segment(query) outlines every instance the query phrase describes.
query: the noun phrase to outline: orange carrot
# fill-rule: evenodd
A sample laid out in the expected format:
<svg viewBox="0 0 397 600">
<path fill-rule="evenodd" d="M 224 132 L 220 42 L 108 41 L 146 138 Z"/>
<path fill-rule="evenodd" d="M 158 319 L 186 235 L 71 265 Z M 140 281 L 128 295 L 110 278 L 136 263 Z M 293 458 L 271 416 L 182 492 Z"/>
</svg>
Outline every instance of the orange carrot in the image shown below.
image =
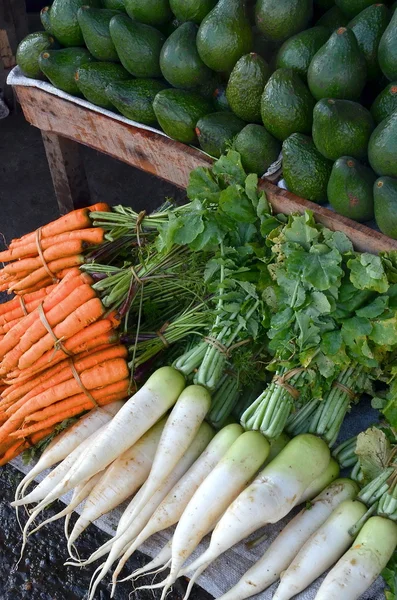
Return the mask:
<svg viewBox="0 0 397 600">
<path fill-rule="evenodd" d="M 19 320 L 25 316 L 24 310 L 21 304 L 19 302 L 19 306 L 0 316 L 0 329 L 3 329 L 4 325 L 8 326 L 7 331 L 11 328 L 9 326 L 12 321 Z M 24 305 L 28 314 L 32 312 L 42 302 L 42 298 L 39 298 L 30 302 L 26 302 L 26 299 Z"/>
<path fill-rule="evenodd" d="M 105 311 L 101 301 L 97 298 L 93 298 L 84 304 L 80 306 L 63 321 L 53 328 L 53 332 L 58 340 L 65 340 L 102 317 Z M 47 351 L 54 347 L 54 337 L 49 333 L 44 336 L 19 358 L 18 369 L 24 369 L 32 365 Z"/>
<path fill-rule="evenodd" d="M 18 440 L 16 443 L 9 447 L 7 451 L 4 453 L 0 459 L 0 466 L 3 466 L 21 454 L 25 450 L 29 448 L 30 446 L 29 442 L 22 440 Z"/>
<path fill-rule="evenodd" d="M 22 279 L 8 287 L 11 291 L 15 291 L 26 289 L 38 284 L 42 280 L 48 276 L 48 271 L 42 266 L 41 268 L 37 269 Z M 58 271 L 60 271 L 66 268 L 77 266 L 84 264 L 84 255 L 74 255 L 68 257 L 62 258 L 48 263 L 49 270 L 56 275 Z"/>
<path fill-rule="evenodd" d="M 81 240 L 73 240 L 75 241 L 64 242 L 50 247 L 46 250 L 43 253 L 44 260 L 48 263 L 63 258 L 79 254 L 85 249 L 85 243 Z M 5 266 L 3 270 L 4 273 L 13 274 L 18 274 L 25 270 L 32 271 L 42 267 L 43 263 L 39 256 L 32 258 L 24 258 L 13 262 Z"/>
<path fill-rule="evenodd" d="M 106 203 L 96 203 L 96 204 L 88 206 L 87 208 L 88 208 L 90 212 L 111 212 L 111 210 L 110 206 Z"/>
<path fill-rule="evenodd" d="M 92 223 L 89 217 L 90 208 L 83 208 L 71 212 L 48 224 L 44 225 L 41 229 L 41 238 L 43 239 L 66 232 L 87 228 L 92 226 Z M 36 232 L 31 232 L 21 237 L 21 238 L 12 240 L 9 248 L 13 248 L 19 245 L 34 242 L 36 242 Z"/>
<path fill-rule="evenodd" d="M 21 296 L 25 297 L 25 296 L 35 292 L 42 289 L 44 287 L 55 285 L 52 278 L 48 277 L 39 282 L 37 285 L 26 288 L 15 292 L 16 296 Z M 58 278 L 61 279 L 61 277 Z"/>
</svg>

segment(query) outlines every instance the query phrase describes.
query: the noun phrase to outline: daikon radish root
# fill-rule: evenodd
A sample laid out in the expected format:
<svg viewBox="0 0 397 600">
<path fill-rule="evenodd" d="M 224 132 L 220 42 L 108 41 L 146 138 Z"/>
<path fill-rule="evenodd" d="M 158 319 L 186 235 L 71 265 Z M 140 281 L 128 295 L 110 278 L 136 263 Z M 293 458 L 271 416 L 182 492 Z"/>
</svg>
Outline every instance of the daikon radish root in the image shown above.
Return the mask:
<svg viewBox="0 0 397 600">
<path fill-rule="evenodd" d="M 165 417 L 155 425 L 135 444 L 125 452 L 108 467 L 86 500 L 82 513 L 76 522 L 68 540 L 68 549 L 70 554 L 72 546 L 78 537 L 91 523 L 117 506 L 135 493 L 148 477 L 164 426 L 166 422 Z"/>
<path fill-rule="evenodd" d="M 349 529 L 366 513 L 367 509 L 363 503 L 353 500 L 344 500 L 333 512 L 325 522 L 307 541 L 300 550 L 287 569 L 281 576 L 281 581 L 273 597 L 274 600 L 288 600 L 305 589 L 340 558 L 353 541 L 353 537 L 349 534 Z"/>
<path fill-rule="evenodd" d="M 339 465 L 335 459 L 331 458 L 327 467 L 323 473 L 310 484 L 303 494 L 299 500 L 298 504 L 303 503 L 309 501 L 313 499 L 333 481 L 338 477 L 340 473 L 340 469 Z"/>
<path fill-rule="evenodd" d="M 390 520 L 382 517 L 371 517 L 364 525 L 353 545 L 342 557 L 328 574 L 322 583 L 314 600 L 358 600 L 377 578 L 386 566 L 396 548 L 397 542 L 397 524 Z"/>
<path fill-rule="evenodd" d="M 244 600 L 265 590 L 277 580 L 282 572 L 286 570 L 304 544 L 318 529 L 326 520 L 337 506 L 346 500 L 353 499 L 360 489 L 356 483 L 348 479 L 338 479 L 332 483 L 325 489 L 306 507 L 292 519 L 271 544 L 261 558 L 248 570 L 234 587 L 221 596 L 219 600 Z"/>
</svg>

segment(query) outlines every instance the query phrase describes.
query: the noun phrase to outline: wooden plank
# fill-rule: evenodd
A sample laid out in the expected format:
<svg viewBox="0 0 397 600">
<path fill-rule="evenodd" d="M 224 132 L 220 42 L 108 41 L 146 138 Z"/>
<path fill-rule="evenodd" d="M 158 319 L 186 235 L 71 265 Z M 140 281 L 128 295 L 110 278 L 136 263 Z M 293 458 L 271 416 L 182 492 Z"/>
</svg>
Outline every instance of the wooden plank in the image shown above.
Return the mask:
<svg viewBox="0 0 397 600">
<path fill-rule="evenodd" d="M 108 154 L 142 170 L 149 172 L 183 189 L 187 185 L 190 171 L 195 168 L 212 164 L 212 160 L 197 150 L 164 137 L 116 120 L 55 96 L 36 88 L 17 86 L 15 89 L 27 120 L 44 131 L 52 132 L 79 142 Z M 332 229 L 342 231 L 348 235 L 357 249 L 375 252 L 391 250 L 397 250 L 397 241 L 365 226 L 345 218 L 323 207 L 305 200 L 277 187 L 267 180 L 263 180 L 260 185 L 266 191 L 269 201 L 276 212 L 288 214 L 295 212 L 303 212 L 308 209 L 312 210 L 317 220 Z"/>
<path fill-rule="evenodd" d="M 66 213 L 74 209 L 90 205 L 90 194 L 80 150 L 78 143 L 49 132 L 42 131 L 42 135 L 48 162 L 59 207 L 59 211 L 61 215 Z"/>
<path fill-rule="evenodd" d="M 16 65 L 15 56 L 18 43 L 13 19 L 11 3 L 10 0 L 1 0 L 0 5 L 0 59 L 5 69 L 13 68 Z"/>
</svg>

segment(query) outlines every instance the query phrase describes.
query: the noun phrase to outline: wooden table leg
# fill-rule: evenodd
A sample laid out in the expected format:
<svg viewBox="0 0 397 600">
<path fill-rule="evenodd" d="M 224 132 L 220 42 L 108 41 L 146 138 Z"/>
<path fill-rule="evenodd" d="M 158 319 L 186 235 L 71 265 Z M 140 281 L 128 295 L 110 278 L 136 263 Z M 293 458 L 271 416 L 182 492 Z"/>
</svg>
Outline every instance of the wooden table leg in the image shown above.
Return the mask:
<svg viewBox="0 0 397 600">
<path fill-rule="evenodd" d="M 90 205 L 90 194 L 85 172 L 84 165 L 81 157 L 79 144 L 73 141 L 49 132 L 42 131 L 42 136 L 50 169 L 56 196 L 59 207 L 60 214 L 65 214 L 72 210 Z"/>
</svg>

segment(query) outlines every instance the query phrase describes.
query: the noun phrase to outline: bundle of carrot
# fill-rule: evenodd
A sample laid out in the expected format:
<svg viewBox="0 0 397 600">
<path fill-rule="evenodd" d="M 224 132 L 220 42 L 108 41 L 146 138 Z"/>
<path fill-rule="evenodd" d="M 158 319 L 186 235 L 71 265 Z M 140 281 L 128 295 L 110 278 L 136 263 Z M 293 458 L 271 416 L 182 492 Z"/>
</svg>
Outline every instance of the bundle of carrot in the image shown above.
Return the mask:
<svg viewBox="0 0 397 600">
<path fill-rule="evenodd" d="M 102 243 L 104 239 L 104 230 L 98 227 L 94 227 L 90 218 L 90 212 L 108 212 L 111 208 L 106 204 L 100 203 L 89 207 L 73 211 L 33 232 L 27 234 L 18 239 L 12 240 L 7 250 L 0 253 L 0 262 L 8 263 L 0 272 L 0 291 L 7 291 L 23 296 L 34 292 L 59 281 L 70 269 L 84 263 L 84 257 L 83 252 L 88 248 Z"/>
</svg>

